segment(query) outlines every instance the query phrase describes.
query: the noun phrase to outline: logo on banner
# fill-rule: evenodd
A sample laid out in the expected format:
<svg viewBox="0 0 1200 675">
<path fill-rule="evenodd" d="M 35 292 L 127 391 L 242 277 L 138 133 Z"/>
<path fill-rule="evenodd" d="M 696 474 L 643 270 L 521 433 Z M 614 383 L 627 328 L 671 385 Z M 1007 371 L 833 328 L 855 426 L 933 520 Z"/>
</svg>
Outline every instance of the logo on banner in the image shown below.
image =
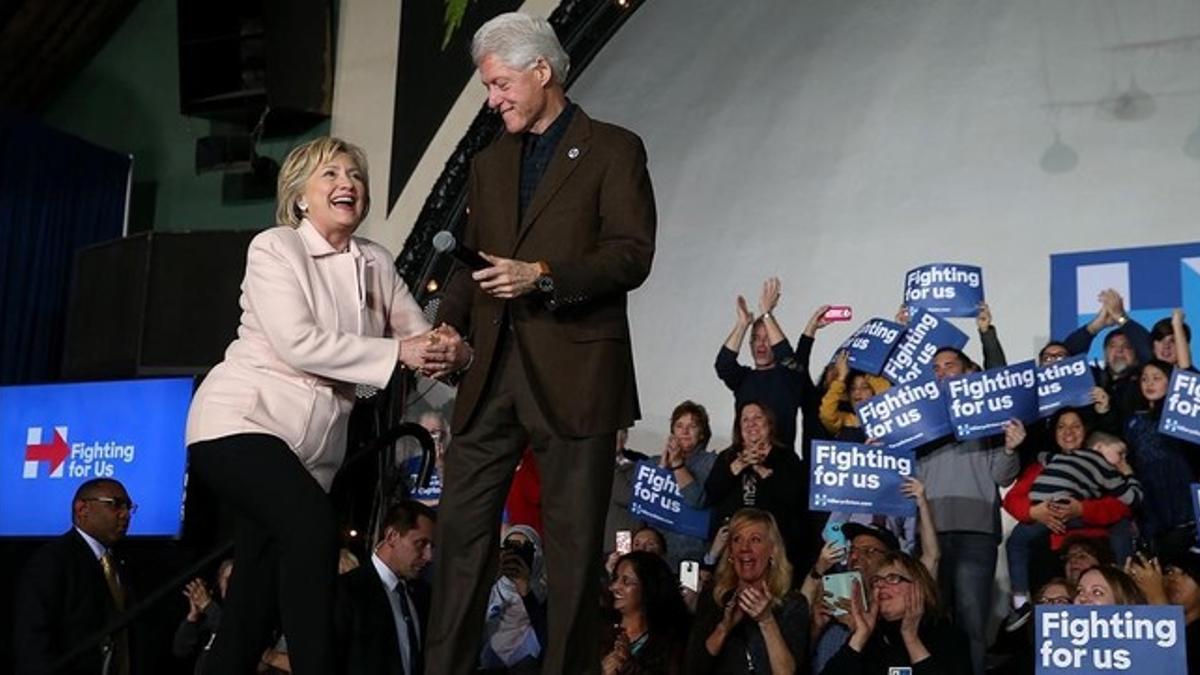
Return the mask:
<svg viewBox="0 0 1200 675">
<path fill-rule="evenodd" d="M 1084 354 L 1052 363 L 1037 369 L 1039 412 L 1039 417 L 1046 417 L 1063 408 L 1084 406 L 1092 404 L 1092 393 L 1095 383 Z"/>
<path fill-rule="evenodd" d="M 836 351 L 846 350 L 848 354 L 848 364 L 852 368 L 872 374 L 879 374 L 896 344 L 906 329 L 903 325 L 877 317 L 869 320 L 857 329 Z"/>
<path fill-rule="evenodd" d="M 920 446 L 952 432 L 939 383 L 930 376 L 926 375 L 916 381 L 896 386 L 858 405 L 856 411 L 867 437 L 880 441 L 889 449 L 895 449 Z"/>
<path fill-rule="evenodd" d="M 978 313 L 978 306 L 984 299 L 982 272 L 978 266 L 949 263 L 933 263 L 907 271 L 905 277 L 904 303 L 910 307 L 921 308 L 940 316 L 961 317 L 975 317 Z"/>
<path fill-rule="evenodd" d="M 1058 675 L 1120 671 L 1132 673 L 1185 673 L 1187 669 L 1182 606 L 1163 605 L 1145 606 L 1077 606 L 1037 606 L 1035 615 L 1037 639 L 1035 660 L 1037 675 Z"/>
<path fill-rule="evenodd" d="M 709 521 L 709 510 L 693 508 L 686 503 L 672 472 L 642 460 L 636 466 L 629 510 L 632 515 L 644 517 L 665 529 L 691 537 L 704 538 L 708 537 Z"/>
<path fill-rule="evenodd" d="M 52 433 L 45 435 L 43 427 L 27 427 L 25 457 L 22 473 L 24 479 L 39 479 L 39 467 L 46 466 L 45 477 L 56 479 L 66 476 L 85 479 L 114 477 L 117 463 L 129 464 L 134 461 L 136 450 L 134 444 L 124 444 L 114 441 L 68 442 L 68 426 L 55 426 Z"/>
<path fill-rule="evenodd" d="M 23 478 L 28 479 L 34 479 L 38 477 L 38 469 L 40 465 L 44 464 L 48 467 L 47 478 L 62 478 L 66 459 L 70 453 L 70 449 L 67 444 L 68 426 L 56 426 L 51 434 L 52 438 L 43 443 L 42 427 L 28 427 L 27 432 Z"/>
<path fill-rule="evenodd" d="M 938 350 L 944 347 L 951 347 L 961 350 L 969 340 L 968 336 L 949 322 L 943 322 L 929 312 L 918 308 L 912 313 L 904 334 L 884 366 L 882 374 L 895 384 L 903 384 L 914 380 L 930 370 L 933 358 Z"/>
<path fill-rule="evenodd" d="M 984 371 L 950 379 L 946 384 L 949 400 L 950 421 L 959 440 L 981 437 L 1002 433 L 1004 423 L 1013 418 L 1028 424 L 1038 419 L 1037 377 L 1035 365 L 1031 360 L 1016 365 Z"/>
<path fill-rule="evenodd" d="M 900 488 L 905 478 L 912 475 L 915 459 L 912 450 L 890 450 L 883 447 L 831 441 L 812 441 L 810 451 L 812 462 L 810 508 L 817 510 L 832 510 L 871 514 L 887 514 L 908 517 L 916 514 L 916 503 L 902 494 Z"/>
<path fill-rule="evenodd" d="M 1159 427 L 1159 432 L 1190 442 L 1200 441 L 1200 375 L 1190 371 L 1174 368 L 1169 383 Z"/>
</svg>

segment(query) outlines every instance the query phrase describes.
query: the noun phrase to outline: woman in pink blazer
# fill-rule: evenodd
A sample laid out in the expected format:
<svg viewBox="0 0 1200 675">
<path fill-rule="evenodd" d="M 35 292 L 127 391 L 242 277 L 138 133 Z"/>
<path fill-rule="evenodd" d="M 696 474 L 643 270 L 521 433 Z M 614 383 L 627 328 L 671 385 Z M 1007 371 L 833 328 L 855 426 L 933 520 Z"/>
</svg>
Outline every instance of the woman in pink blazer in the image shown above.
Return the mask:
<svg viewBox="0 0 1200 675">
<path fill-rule="evenodd" d="M 467 348 L 450 328 L 433 331 L 395 269 L 392 256 L 382 246 L 353 235 L 369 208 L 367 163 L 359 147 L 325 136 L 293 149 L 285 160 L 278 179 L 277 227 L 261 232 L 250 244 L 241 298 L 241 325 L 222 362 L 208 374 L 192 402 L 186 431 L 191 471 L 237 514 L 234 573 L 222 625 L 209 660 L 209 673 L 253 673 L 278 616 L 288 641 L 293 672 L 325 675 L 336 672 L 331 621 L 338 543 L 335 518 L 326 494 L 345 455 L 347 425 L 357 383 L 385 387 L 396 367 L 408 367 L 432 375 L 444 374 L 455 353 Z"/>
</svg>

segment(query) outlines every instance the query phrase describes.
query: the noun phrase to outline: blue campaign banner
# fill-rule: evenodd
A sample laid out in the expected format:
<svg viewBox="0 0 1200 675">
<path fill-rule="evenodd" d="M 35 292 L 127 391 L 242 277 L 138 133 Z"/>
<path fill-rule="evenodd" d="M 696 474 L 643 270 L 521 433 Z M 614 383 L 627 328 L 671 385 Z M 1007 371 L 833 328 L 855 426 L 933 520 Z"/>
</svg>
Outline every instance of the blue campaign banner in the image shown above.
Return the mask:
<svg viewBox="0 0 1200 675">
<path fill-rule="evenodd" d="M 1019 419 L 1027 425 L 1039 419 L 1036 368 L 1032 360 L 1014 365 L 956 377 L 945 382 L 950 421 L 957 439 L 964 440 L 1003 433 L 1002 425 L 1013 417 Z"/>
<path fill-rule="evenodd" d="M 1035 675 L 1070 675 L 1120 672 L 1167 675 L 1187 672 L 1186 640 L 1183 607 L 1178 605 L 1040 605 L 1035 608 Z"/>
<path fill-rule="evenodd" d="M 1175 368 L 1172 373 L 1164 403 L 1158 432 L 1193 443 L 1200 443 L 1200 374 L 1192 371 Z"/>
<path fill-rule="evenodd" d="M 696 509 L 685 502 L 672 472 L 647 461 L 640 461 L 635 468 L 631 502 L 629 510 L 631 515 L 645 519 L 654 525 L 684 535 L 703 539 L 708 537 L 710 512 L 706 509 Z"/>
<path fill-rule="evenodd" d="M 89 478 L 110 477 L 120 481 L 139 508 L 130 520 L 129 536 L 178 536 L 181 529 L 186 458 L 185 431 L 187 413 L 194 387 L 192 377 L 84 383 L 0 387 L 0 536 L 34 537 L 59 535 L 71 527 L 71 502 L 76 489 Z"/>
<path fill-rule="evenodd" d="M 885 447 L 833 441 L 813 440 L 810 445 L 812 468 L 810 479 L 810 510 L 818 511 L 881 514 L 907 517 L 916 516 L 916 502 L 899 492 L 904 479 L 913 475 L 915 459 L 913 450 L 890 450 Z"/>
<path fill-rule="evenodd" d="M 403 469 L 410 498 L 432 507 L 436 507 L 439 503 L 442 490 L 442 478 L 436 468 L 431 471 L 428 485 L 424 487 L 418 486 L 418 481 L 422 457 L 418 455 L 405 460 Z"/>
<path fill-rule="evenodd" d="M 849 367 L 872 374 L 879 374 L 905 329 L 904 325 L 876 317 L 869 320 L 861 326 L 841 345 L 837 351 L 847 350 Z"/>
<path fill-rule="evenodd" d="M 908 324 L 897 345 L 883 367 L 882 374 L 894 384 L 902 384 L 913 381 L 923 374 L 932 372 L 932 360 L 937 351 L 945 346 L 961 350 L 970 339 L 967 335 L 949 322 L 940 320 L 932 313 L 918 308 L 911 313 Z"/>
<path fill-rule="evenodd" d="M 1092 390 L 1096 386 L 1085 354 L 1053 362 L 1037 369 L 1039 417 L 1045 418 L 1064 408 L 1088 406 L 1092 404 Z"/>
<path fill-rule="evenodd" d="M 912 382 L 893 387 L 857 406 L 856 411 L 867 437 L 882 442 L 884 446 L 890 449 L 914 448 L 950 434 L 952 430 L 946 408 L 944 391 L 931 375 L 927 374 Z"/>
<path fill-rule="evenodd" d="M 981 267 L 952 263 L 932 263 L 908 271 L 905 276 L 904 304 L 911 308 L 922 308 L 936 315 L 950 317 L 973 317 L 977 315 L 979 304 L 985 300 Z"/>
<path fill-rule="evenodd" d="M 1123 296 L 1129 315 L 1148 329 L 1159 319 L 1169 317 L 1174 308 L 1182 308 L 1189 317 L 1200 317 L 1200 242 L 1168 245 L 1055 254 L 1050 257 L 1051 337 L 1061 340 L 1078 327 L 1091 322 L 1098 310 L 1098 295 L 1103 289 L 1114 288 Z M 1107 329 L 1094 338 L 1088 356 L 1093 361 L 1103 361 L 1103 343 Z M 1192 344 L 1193 362 L 1200 362 L 1200 348 Z"/>
</svg>

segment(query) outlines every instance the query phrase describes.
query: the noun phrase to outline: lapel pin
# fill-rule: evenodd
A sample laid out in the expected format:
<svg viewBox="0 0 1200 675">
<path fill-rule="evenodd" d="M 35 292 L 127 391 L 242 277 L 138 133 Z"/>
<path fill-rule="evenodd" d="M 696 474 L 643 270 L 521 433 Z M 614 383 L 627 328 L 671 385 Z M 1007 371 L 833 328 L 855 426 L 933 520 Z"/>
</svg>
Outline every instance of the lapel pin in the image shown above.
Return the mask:
<svg viewBox="0 0 1200 675">
<path fill-rule="evenodd" d="M 576 159 L 580 155 L 580 150 L 576 147 L 571 147 L 567 153 L 568 158 L 572 160 Z"/>
</svg>

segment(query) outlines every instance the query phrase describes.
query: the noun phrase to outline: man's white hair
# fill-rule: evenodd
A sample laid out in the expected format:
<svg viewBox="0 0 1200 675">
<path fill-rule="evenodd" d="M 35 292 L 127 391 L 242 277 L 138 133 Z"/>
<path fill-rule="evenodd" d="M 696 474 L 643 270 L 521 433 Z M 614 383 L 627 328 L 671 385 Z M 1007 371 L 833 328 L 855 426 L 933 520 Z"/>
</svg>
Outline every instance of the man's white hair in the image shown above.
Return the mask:
<svg viewBox="0 0 1200 675">
<path fill-rule="evenodd" d="M 570 60 L 549 22 L 544 19 L 517 12 L 500 14 L 484 24 L 476 31 L 471 44 L 472 59 L 477 66 L 488 55 L 494 56 L 507 66 L 519 70 L 527 70 L 533 67 L 540 56 L 549 64 L 555 81 L 560 85 L 564 85 L 570 66 Z"/>
</svg>

